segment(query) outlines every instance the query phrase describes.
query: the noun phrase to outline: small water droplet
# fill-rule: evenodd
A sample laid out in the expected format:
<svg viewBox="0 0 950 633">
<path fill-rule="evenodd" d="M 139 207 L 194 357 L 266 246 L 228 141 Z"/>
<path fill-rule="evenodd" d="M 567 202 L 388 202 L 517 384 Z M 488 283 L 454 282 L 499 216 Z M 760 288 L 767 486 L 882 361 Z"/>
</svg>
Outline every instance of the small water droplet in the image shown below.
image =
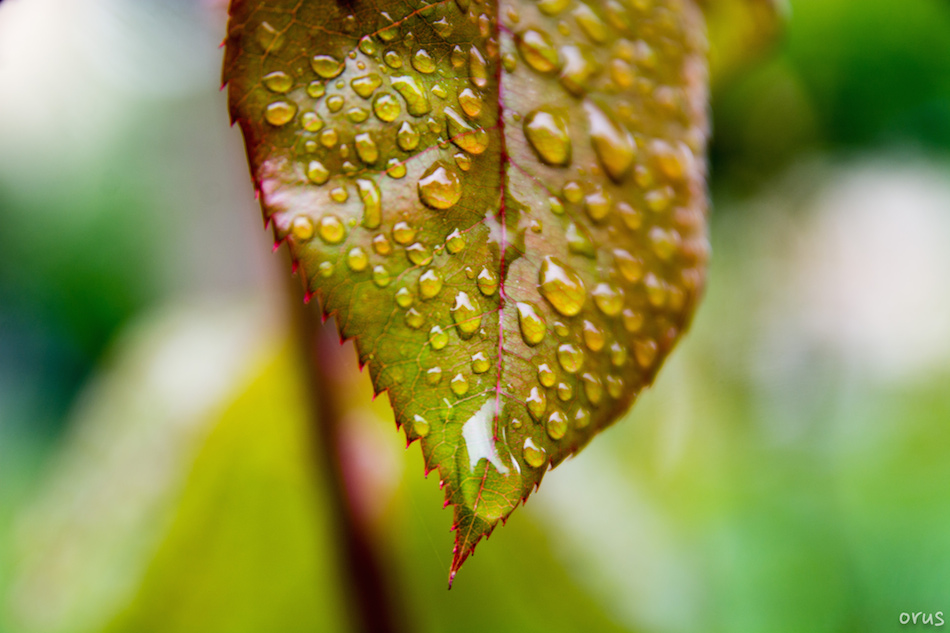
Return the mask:
<svg viewBox="0 0 950 633">
<path fill-rule="evenodd" d="M 460 397 L 466 394 L 469 389 L 469 384 L 466 378 L 460 373 L 452 378 L 450 385 L 451 389 L 455 395 Z"/>
<path fill-rule="evenodd" d="M 418 192 L 420 200 L 427 206 L 441 210 L 449 209 L 460 200 L 462 193 L 461 181 L 457 172 L 452 168 L 441 162 L 435 162 L 423 175 L 418 182 Z"/>
<path fill-rule="evenodd" d="M 264 115 L 267 122 L 272 125 L 277 127 L 282 126 L 290 122 L 295 116 L 297 109 L 296 103 L 291 102 L 281 101 L 277 101 L 269 104 L 266 108 Z"/>
<path fill-rule="evenodd" d="M 392 235 L 395 242 L 402 245 L 406 245 L 413 241 L 417 231 L 404 221 L 400 221 L 395 224 L 392 231 Z"/>
<path fill-rule="evenodd" d="M 325 93 L 325 87 L 323 81 L 314 81 L 309 83 L 307 87 L 307 91 L 308 95 L 315 99 L 322 97 Z"/>
<path fill-rule="evenodd" d="M 674 191 L 669 187 L 662 187 L 648 192 L 644 195 L 644 200 L 648 209 L 655 213 L 661 213 L 667 210 L 670 206 L 675 195 Z"/>
<path fill-rule="evenodd" d="M 328 108 L 331 112 L 337 112 L 342 109 L 345 104 L 345 99 L 341 95 L 336 94 L 329 96 L 326 100 L 326 104 Z"/>
<path fill-rule="evenodd" d="M 475 86 L 482 88 L 487 85 L 489 76 L 488 65 L 484 57 L 477 47 L 473 45 L 469 51 L 469 70 L 470 79 Z"/>
<path fill-rule="evenodd" d="M 537 387 L 532 387 L 528 397 L 525 402 L 527 410 L 531 416 L 536 422 L 540 422 L 546 410 L 546 395 Z"/>
<path fill-rule="evenodd" d="M 606 380 L 607 391 L 611 398 L 618 399 L 623 395 L 624 388 L 624 384 L 621 378 L 613 375 L 608 375 Z"/>
<path fill-rule="evenodd" d="M 578 97 L 582 96 L 588 90 L 590 80 L 598 73 L 600 69 L 592 53 L 586 46 L 574 45 L 567 45 L 560 48 L 560 58 L 563 62 L 562 68 L 559 78 L 561 83 L 569 92 Z"/>
<path fill-rule="evenodd" d="M 347 255 L 347 264 L 350 269 L 355 272 L 360 272 L 366 269 L 369 261 L 367 253 L 362 247 L 356 246 L 349 251 Z"/>
<path fill-rule="evenodd" d="M 577 7 L 573 12 L 575 20 L 590 40 L 597 44 L 603 44 L 607 41 L 609 34 L 607 26 L 604 22 L 593 10 L 590 6 L 582 2 Z"/>
<path fill-rule="evenodd" d="M 424 272 L 420 277 L 419 282 L 419 291 L 422 299 L 427 300 L 436 297 L 440 292 L 443 286 L 443 279 L 436 271 L 429 269 Z"/>
<path fill-rule="evenodd" d="M 373 93 L 377 89 L 381 86 L 382 80 L 378 74 L 373 73 L 364 76 L 355 78 L 349 83 L 357 95 L 367 100 Z"/>
<path fill-rule="evenodd" d="M 544 107 L 532 111 L 525 117 L 523 125 L 524 132 L 532 148 L 541 160 L 546 164 L 563 166 L 569 164 L 571 157 L 571 142 L 567 126 L 563 119 L 548 108 Z"/>
<path fill-rule="evenodd" d="M 430 23 L 432 27 L 441 38 L 446 39 L 452 34 L 453 28 L 453 24 L 445 17 L 443 17 Z"/>
<path fill-rule="evenodd" d="M 387 65 L 392 68 L 397 69 L 402 67 L 403 63 L 402 59 L 399 54 L 394 51 L 390 50 L 384 54 L 384 60 Z"/>
<path fill-rule="evenodd" d="M 611 78 L 620 90 L 628 90 L 633 84 L 635 78 L 632 67 L 626 60 L 615 58 L 611 60 L 609 67 Z"/>
<path fill-rule="evenodd" d="M 345 236 L 345 229 L 343 223 L 337 216 L 331 214 L 327 214 L 321 217 L 319 228 L 319 234 L 322 240 L 329 244 L 336 244 L 342 242 Z"/>
<path fill-rule="evenodd" d="M 434 386 L 438 384 L 441 380 L 442 375 L 442 371 L 441 367 L 436 366 L 429 369 L 426 373 L 426 380 L 429 385 Z"/>
<path fill-rule="evenodd" d="M 624 296 L 622 291 L 610 284 L 601 282 L 597 285 L 591 293 L 598 308 L 607 316 L 614 316 L 619 315 L 623 307 Z"/>
<path fill-rule="evenodd" d="M 358 179 L 356 182 L 359 196 L 363 204 L 363 213 L 362 226 L 370 229 L 374 229 L 380 226 L 382 220 L 381 209 L 381 194 L 379 189 L 375 182 L 367 179 Z"/>
<path fill-rule="evenodd" d="M 456 146 L 463 150 L 476 155 L 483 153 L 488 148 L 489 140 L 487 132 L 480 127 L 474 128 L 465 121 L 460 113 L 456 112 L 452 107 L 446 107 L 445 112 L 449 137 Z"/>
<path fill-rule="evenodd" d="M 624 249 L 615 249 L 613 253 L 617 268 L 625 280 L 631 283 L 639 281 L 643 277 L 644 268 L 642 260 L 634 256 Z"/>
<path fill-rule="evenodd" d="M 471 357 L 472 369 L 475 374 L 481 374 L 487 372 L 490 368 L 490 362 L 487 356 L 482 352 L 478 352 Z"/>
<path fill-rule="evenodd" d="M 483 101 L 472 88 L 467 87 L 458 92 L 458 102 L 464 113 L 469 117 L 473 118 L 479 115 L 483 107 Z"/>
<path fill-rule="evenodd" d="M 550 387 L 554 385 L 556 381 L 556 374 L 548 363 L 543 363 L 538 366 L 538 377 L 540 384 L 546 387 Z"/>
<path fill-rule="evenodd" d="M 449 341 L 449 335 L 440 326 L 436 325 L 431 328 L 429 334 L 429 342 L 434 350 L 441 350 L 445 348 Z"/>
<path fill-rule="evenodd" d="M 586 256 L 592 259 L 595 258 L 595 250 L 590 236 L 586 229 L 583 225 L 571 222 L 566 229 L 565 236 L 569 251 L 575 254 Z"/>
<path fill-rule="evenodd" d="M 601 222 L 609 215 L 612 205 L 612 201 L 610 195 L 599 187 L 585 197 L 585 209 L 589 217 L 595 222 Z"/>
<path fill-rule="evenodd" d="M 590 350 L 594 352 L 599 352 L 604 347 L 606 340 L 604 331 L 591 322 L 586 319 L 583 323 L 583 335 L 585 343 Z"/>
<path fill-rule="evenodd" d="M 555 410 L 549 415 L 546 425 L 546 430 L 548 435 L 551 439 L 556 441 L 562 439 L 565 435 L 567 431 L 568 423 L 567 419 L 562 412 Z"/>
<path fill-rule="evenodd" d="M 539 273 L 540 292 L 561 315 L 568 316 L 574 316 L 580 312 L 586 300 L 586 292 L 583 282 L 578 274 L 570 267 L 564 264 L 554 257 L 547 256 L 542 263 Z"/>
<path fill-rule="evenodd" d="M 654 340 L 648 338 L 634 341 L 634 356 L 641 368 L 646 369 L 650 368 L 653 364 L 657 356 L 658 346 Z"/>
<path fill-rule="evenodd" d="M 465 291 L 459 291 L 455 298 L 455 303 L 451 310 L 453 318 L 458 328 L 461 337 L 464 339 L 471 337 L 479 328 L 481 324 L 481 308 L 476 299 L 469 296 Z"/>
<path fill-rule="evenodd" d="M 519 302 L 515 305 L 518 312 L 520 330 L 524 341 L 527 345 L 532 346 L 539 344 L 544 338 L 547 328 L 544 321 L 533 304 L 526 302 Z"/>
<path fill-rule="evenodd" d="M 433 73 L 435 71 L 436 67 L 435 61 L 428 51 L 419 48 L 411 58 L 411 63 L 414 69 L 420 73 L 429 74 Z"/>
<path fill-rule="evenodd" d="M 586 408 L 580 407 L 576 412 L 574 416 L 574 422 L 577 429 L 582 429 L 587 427 L 590 423 L 591 417 L 590 412 Z"/>
<path fill-rule="evenodd" d="M 569 181 L 562 187 L 562 194 L 570 203 L 578 203 L 583 197 L 583 190 L 580 184 L 575 181 Z"/>
<path fill-rule="evenodd" d="M 364 164 L 370 165 L 376 162 L 379 157 L 379 151 L 375 142 L 369 133 L 362 133 L 355 136 L 354 142 L 358 156 Z"/>
<path fill-rule="evenodd" d="M 418 266 L 428 265 L 432 260 L 432 255 L 428 247 L 420 242 L 416 242 L 406 248 L 406 253 L 409 260 L 414 264 Z"/>
<path fill-rule="evenodd" d="M 301 117 L 301 123 L 304 129 L 309 132 L 317 132 L 323 128 L 324 124 L 323 120 L 315 112 L 305 112 Z"/>
<path fill-rule="evenodd" d="M 401 287 L 395 294 L 395 300 L 398 305 L 403 308 L 409 308 L 414 302 L 414 297 L 411 291 L 405 287 Z"/>
<path fill-rule="evenodd" d="M 653 226 L 648 234 L 648 238 L 651 244 L 651 248 L 655 255 L 662 261 L 670 261 L 678 249 L 680 241 L 678 232 L 672 230 L 668 231 L 658 226 Z"/>
<path fill-rule="evenodd" d="M 568 402 L 573 398 L 574 394 L 574 389 L 573 385 L 567 382 L 560 382 L 557 387 L 556 392 L 559 399 L 563 402 Z"/>
<path fill-rule="evenodd" d="M 529 66 L 538 72 L 547 73 L 558 69 L 558 56 L 557 51 L 550 37 L 545 32 L 535 29 L 528 29 L 516 35 L 516 45 L 519 52 Z"/>
<path fill-rule="evenodd" d="M 291 232 L 297 241 L 306 241 L 312 238 L 314 234 L 314 228 L 313 223 L 309 217 L 305 216 L 298 216 L 293 219 L 291 226 Z"/>
<path fill-rule="evenodd" d="M 640 312 L 627 308 L 622 313 L 622 319 L 625 330 L 632 333 L 640 330 L 644 322 L 644 315 Z"/>
<path fill-rule="evenodd" d="M 372 242 L 374 250 L 379 254 L 385 256 L 390 254 L 392 250 L 391 244 L 384 234 L 378 234 L 373 238 Z"/>
<path fill-rule="evenodd" d="M 418 329 L 425 323 L 425 317 L 414 308 L 411 308 L 407 311 L 405 319 L 408 326 L 413 329 Z"/>
<path fill-rule="evenodd" d="M 318 272 L 321 277 L 326 278 L 330 277 L 334 273 L 335 267 L 331 262 L 325 261 L 320 263 L 318 267 Z"/>
<path fill-rule="evenodd" d="M 309 162 L 307 169 L 307 177 L 312 182 L 319 185 L 325 184 L 328 180 L 330 174 L 328 169 L 319 161 L 314 160 Z"/>
<path fill-rule="evenodd" d="M 359 47 L 360 51 L 367 55 L 371 56 L 375 54 L 377 50 L 376 45 L 372 38 L 368 35 L 362 37 L 359 42 Z"/>
<path fill-rule="evenodd" d="M 329 55 L 315 55 L 311 60 L 311 65 L 315 73 L 324 79 L 330 79 L 339 76 L 343 71 L 345 63 Z"/>
<path fill-rule="evenodd" d="M 583 364 L 584 358 L 583 352 L 573 345 L 566 343 L 559 346 L 557 353 L 558 362 L 566 372 L 573 374 L 580 370 Z"/>
<path fill-rule="evenodd" d="M 338 135 L 335 129 L 331 128 L 328 128 L 323 130 L 320 134 L 320 141 L 323 146 L 329 149 L 333 147 L 338 141 Z"/>
<path fill-rule="evenodd" d="M 458 228 L 448 235 L 445 242 L 447 251 L 452 254 L 456 254 L 460 252 L 465 248 L 466 244 L 465 238 Z"/>
<path fill-rule="evenodd" d="M 401 112 L 401 107 L 398 100 L 389 93 L 381 93 L 374 98 L 373 105 L 373 109 L 376 116 L 383 122 L 392 122 L 397 118 Z"/>
<path fill-rule="evenodd" d="M 477 276 L 476 280 L 479 290 L 486 296 L 492 296 L 498 290 L 498 278 L 487 268 L 483 267 Z"/>
<path fill-rule="evenodd" d="M 532 468 L 539 468 L 546 462 L 546 453 L 544 448 L 536 446 L 530 438 L 526 438 L 523 447 L 523 457 L 526 464 Z"/>
<path fill-rule="evenodd" d="M 627 357 L 627 348 L 616 341 L 609 346 L 611 362 L 615 367 L 621 367 L 626 363 Z"/>
<path fill-rule="evenodd" d="M 596 406 L 601 402 L 603 394 L 603 385 L 600 379 L 596 376 L 589 372 L 583 374 L 581 378 L 583 383 L 585 393 L 589 401 Z"/>
<path fill-rule="evenodd" d="M 282 71 L 276 71 L 267 74 L 263 78 L 263 82 L 266 88 L 273 92 L 281 94 L 288 92 L 293 86 L 293 80 L 290 75 Z"/>
<path fill-rule="evenodd" d="M 430 428 L 429 424 L 421 415 L 414 415 L 412 426 L 412 430 L 415 435 L 424 438 L 429 434 Z"/>
<path fill-rule="evenodd" d="M 396 158 L 391 158 L 387 163 L 386 174 L 393 179 L 399 179 L 404 178 L 407 172 L 405 164 Z"/>
<path fill-rule="evenodd" d="M 419 144 L 421 136 L 414 126 L 407 122 L 403 122 L 400 127 L 397 133 L 397 143 L 402 150 L 407 151 L 415 149 Z"/>
<path fill-rule="evenodd" d="M 343 187 L 336 187 L 330 191 L 330 196 L 332 200 L 338 203 L 344 203 L 348 198 L 348 194 L 347 190 Z"/>
<path fill-rule="evenodd" d="M 394 89 L 401 95 L 406 102 L 407 106 L 407 111 L 414 116 L 422 116 L 430 112 L 431 107 L 426 93 L 414 76 L 400 76 L 392 79 L 391 84 Z"/>
<path fill-rule="evenodd" d="M 666 302 L 667 296 L 667 291 L 666 286 L 661 279 L 651 272 L 646 275 L 643 281 L 649 303 L 654 307 L 658 308 L 663 306 Z"/>
<path fill-rule="evenodd" d="M 376 285 L 381 288 L 387 286 L 391 280 L 391 276 L 388 270 L 382 265 L 376 265 L 373 270 L 373 280 Z"/>
</svg>

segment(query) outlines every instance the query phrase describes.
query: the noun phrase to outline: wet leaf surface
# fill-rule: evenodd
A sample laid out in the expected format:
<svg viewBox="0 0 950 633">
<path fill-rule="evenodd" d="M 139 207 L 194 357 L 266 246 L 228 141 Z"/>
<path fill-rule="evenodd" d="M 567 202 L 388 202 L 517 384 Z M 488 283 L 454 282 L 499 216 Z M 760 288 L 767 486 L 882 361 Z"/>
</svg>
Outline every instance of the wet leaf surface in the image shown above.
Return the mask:
<svg viewBox="0 0 950 633">
<path fill-rule="evenodd" d="M 343 335 L 355 339 L 361 362 L 368 365 L 376 391 L 386 391 L 409 441 L 420 440 L 427 471 L 436 468 L 448 503 L 454 505 L 456 538 L 451 576 L 477 545 L 539 485 L 545 471 L 576 452 L 626 410 L 655 373 L 687 325 L 702 289 L 707 258 L 705 164 L 707 78 L 703 16 L 694 0 L 523 1 L 501 5 L 465 0 L 439 1 L 232 1 L 225 66 L 232 116 L 244 132 L 253 177 L 278 244 L 286 243 L 309 293 L 318 295 L 325 312 L 335 314 Z"/>
</svg>

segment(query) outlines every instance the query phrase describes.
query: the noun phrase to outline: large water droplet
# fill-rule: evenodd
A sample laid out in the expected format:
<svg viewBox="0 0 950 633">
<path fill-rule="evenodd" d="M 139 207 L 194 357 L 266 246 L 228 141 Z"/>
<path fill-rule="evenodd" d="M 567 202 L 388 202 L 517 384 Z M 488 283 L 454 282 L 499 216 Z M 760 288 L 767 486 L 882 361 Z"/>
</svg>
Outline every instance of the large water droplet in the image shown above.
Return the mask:
<svg viewBox="0 0 950 633">
<path fill-rule="evenodd" d="M 543 162 L 552 165 L 567 165 L 571 158 L 571 142 L 567 126 L 562 118 L 546 107 L 543 107 L 532 111 L 525 117 L 523 125 L 525 134 L 532 148 Z"/>
<path fill-rule="evenodd" d="M 379 157 L 379 149 L 369 133 L 356 134 L 354 141 L 357 153 L 363 163 L 370 165 L 376 162 Z"/>
<path fill-rule="evenodd" d="M 559 346 L 557 353 L 558 362 L 566 372 L 573 374 L 580 370 L 583 365 L 584 357 L 583 352 L 573 345 L 566 343 Z"/>
<path fill-rule="evenodd" d="M 420 276 L 419 283 L 419 291 L 422 299 L 427 300 L 436 297 L 443 287 L 443 279 L 436 271 L 429 269 Z"/>
<path fill-rule="evenodd" d="M 459 92 L 458 97 L 459 104 L 463 111 L 466 115 L 473 118 L 479 115 L 483 107 L 483 101 L 472 88 L 466 87 Z"/>
<path fill-rule="evenodd" d="M 435 162 L 418 181 L 418 193 L 421 201 L 427 206 L 441 210 L 449 209 L 458 202 L 462 194 L 461 180 L 457 172 L 452 168 L 440 162 Z"/>
<path fill-rule="evenodd" d="M 360 97 L 367 99 L 371 96 L 373 92 L 381 86 L 382 80 L 378 74 L 371 73 L 367 75 L 355 78 L 350 82 L 353 89 Z"/>
<path fill-rule="evenodd" d="M 498 280 L 494 273 L 487 268 L 483 267 L 476 278 L 476 282 L 480 292 L 486 296 L 492 296 L 498 290 Z"/>
<path fill-rule="evenodd" d="M 552 368 L 547 363 L 543 363 L 538 366 L 538 379 L 541 384 L 546 387 L 550 387 L 554 385 L 556 381 L 556 375 Z"/>
<path fill-rule="evenodd" d="M 544 449 L 535 445 L 531 438 L 526 438 L 523 447 L 523 457 L 526 464 L 533 468 L 539 468 L 546 462 L 546 454 Z"/>
<path fill-rule="evenodd" d="M 392 87 L 403 97 L 407 105 L 407 111 L 414 116 L 422 116 L 430 112 L 431 108 L 427 94 L 415 77 L 411 76 L 394 77 L 391 82 Z"/>
<path fill-rule="evenodd" d="M 574 45 L 567 45 L 560 48 L 560 56 L 563 61 L 563 65 L 559 78 L 563 86 L 574 95 L 580 97 L 589 89 L 590 79 L 598 73 L 600 69 L 593 55 L 587 47 Z"/>
<path fill-rule="evenodd" d="M 296 103 L 284 101 L 276 101 L 267 106 L 264 113 L 265 120 L 270 124 L 274 126 L 283 126 L 290 122 L 295 116 L 297 109 Z"/>
<path fill-rule="evenodd" d="M 527 410 L 531 416 L 536 422 L 540 422 L 546 410 L 546 395 L 537 387 L 532 387 L 528 397 L 525 402 Z"/>
<path fill-rule="evenodd" d="M 566 316 L 574 316 L 580 312 L 586 300 L 586 292 L 583 282 L 580 277 L 573 269 L 551 256 L 547 256 L 542 263 L 539 273 L 540 292 L 558 312 Z"/>
<path fill-rule="evenodd" d="M 459 291 L 455 298 L 455 303 L 451 310 L 452 315 L 461 337 L 464 339 L 471 337 L 479 328 L 481 323 L 481 308 L 476 299 L 469 296 L 465 291 Z"/>
<path fill-rule="evenodd" d="M 461 149 L 476 155 L 484 152 L 488 148 L 489 138 L 487 132 L 481 127 L 474 128 L 465 121 L 461 114 L 457 112 L 451 107 L 446 107 L 445 111 L 449 136 L 453 143 Z"/>
<path fill-rule="evenodd" d="M 374 98 L 373 105 L 374 112 L 379 119 L 384 122 L 391 122 L 398 118 L 401 111 L 401 107 L 397 99 L 388 93 L 381 93 Z"/>
<path fill-rule="evenodd" d="M 415 149 L 419 144 L 421 136 L 414 126 L 407 122 L 403 122 L 400 127 L 397 133 L 397 143 L 402 150 L 407 151 Z"/>
<path fill-rule="evenodd" d="M 547 432 L 550 438 L 556 441 L 562 439 L 567 432 L 568 424 L 567 419 L 562 412 L 555 410 L 549 416 L 545 426 Z"/>
<path fill-rule="evenodd" d="M 337 216 L 330 214 L 322 216 L 319 227 L 319 234 L 322 240 L 330 244 L 336 244 L 341 242 L 345 236 L 345 229 L 341 220 Z"/>
<path fill-rule="evenodd" d="M 618 182 L 623 180 L 630 168 L 636 155 L 636 147 L 632 136 L 614 122 L 599 108 L 590 101 L 585 101 L 584 106 L 590 125 L 590 133 L 594 149 L 602 165 L 612 179 Z"/>
<path fill-rule="evenodd" d="M 319 185 L 325 184 L 328 181 L 330 173 L 328 169 L 319 161 L 313 160 L 308 164 L 307 173 L 308 179 L 312 182 Z"/>
<path fill-rule="evenodd" d="M 315 55 L 311 60 L 311 65 L 315 73 L 324 79 L 330 79 L 339 76 L 343 71 L 345 63 L 329 55 Z"/>
<path fill-rule="evenodd" d="M 421 73 L 430 74 L 434 72 L 436 68 L 435 61 L 429 52 L 424 49 L 418 49 L 411 59 L 411 63 L 414 69 Z"/>
<path fill-rule="evenodd" d="M 367 268 L 368 264 L 368 256 L 364 249 L 358 246 L 356 246 L 349 251 L 347 255 L 347 264 L 350 269 L 355 272 L 361 272 Z"/>
<path fill-rule="evenodd" d="M 538 344 L 543 340 L 546 333 L 546 325 L 543 319 L 538 312 L 535 306 L 527 302 L 518 302 L 516 306 L 519 318 L 519 325 L 522 337 L 526 344 L 533 346 Z"/>
<path fill-rule="evenodd" d="M 557 51 L 550 37 L 542 31 L 534 29 L 528 29 L 518 34 L 516 38 L 516 44 L 519 52 L 529 66 L 539 72 L 545 73 L 557 70 L 558 66 L 558 58 Z"/>
<path fill-rule="evenodd" d="M 267 74 L 263 78 L 263 82 L 266 88 L 273 92 L 282 94 L 287 92 L 293 87 L 293 80 L 290 75 L 282 71 L 276 71 Z"/>
</svg>

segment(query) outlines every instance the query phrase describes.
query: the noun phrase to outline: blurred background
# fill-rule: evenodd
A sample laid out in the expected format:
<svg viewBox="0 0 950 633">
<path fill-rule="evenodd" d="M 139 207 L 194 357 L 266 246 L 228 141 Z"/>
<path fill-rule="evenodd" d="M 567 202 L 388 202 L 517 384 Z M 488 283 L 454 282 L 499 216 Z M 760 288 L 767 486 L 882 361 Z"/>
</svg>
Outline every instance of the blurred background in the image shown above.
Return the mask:
<svg viewBox="0 0 950 633">
<path fill-rule="evenodd" d="M 766 2 L 730 0 L 712 17 L 715 139 L 711 149 L 714 257 L 707 296 L 689 333 L 634 411 L 581 454 L 547 476 L 542 490 L 484 545 L 445 592 L 452 537 L 435 478 L 424 480 L 418 447 L 404 450 L 384 397 L 372 403 L 366 377 L 350 367 L 345 446 L 358 508 L 370 525 L 413 631 L 844 632 L 897 631 L 901 612 L 950 613 L 950 112 L 950 4 L 943 0 L 790 0 L 777 23 L 760 11 Z M 0 629 L 3 633 L 347 631 L 353 625 L 341 587 L 327 490 L 308 445 L 300 356 L 288 338 L 283 255 L 272 253 L 250 185 L 240 133 L 229 127 L 220 79 L 223 3 L 192 0 L 4 0 L 0 6 Z"/>
</svg>

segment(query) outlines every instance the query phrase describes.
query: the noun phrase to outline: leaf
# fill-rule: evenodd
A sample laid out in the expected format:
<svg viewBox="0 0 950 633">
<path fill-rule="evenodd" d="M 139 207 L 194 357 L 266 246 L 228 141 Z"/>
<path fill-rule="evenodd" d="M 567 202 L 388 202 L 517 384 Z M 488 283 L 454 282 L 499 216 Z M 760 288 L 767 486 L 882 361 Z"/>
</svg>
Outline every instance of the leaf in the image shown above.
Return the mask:
<svg viewBox="0 0 950 633">
<path fill-rule="evenodd" d="M 343 337 L 352 337 L 378 392 L 386 391 L 409 441 L 420 440 L 427 470 L 438 469 L 447 504 L 454 504 L 456 538 L 450 580 L 477 543 L 538 486 L 546 470 L 572 455 L 631 406 L 686 327 L 702 289 L 707 256 L 705 170 L 707 76 L 703 17 L 694 0 L 520 1 L 505 6 L 473 1 L 233 0 L 224 71 L 233 121 L 240 123 L 264 214 L 279 244 L 286 242 L 309 293 L 318 293 L 326 314 L 335 314 Z"/>
</svg>

